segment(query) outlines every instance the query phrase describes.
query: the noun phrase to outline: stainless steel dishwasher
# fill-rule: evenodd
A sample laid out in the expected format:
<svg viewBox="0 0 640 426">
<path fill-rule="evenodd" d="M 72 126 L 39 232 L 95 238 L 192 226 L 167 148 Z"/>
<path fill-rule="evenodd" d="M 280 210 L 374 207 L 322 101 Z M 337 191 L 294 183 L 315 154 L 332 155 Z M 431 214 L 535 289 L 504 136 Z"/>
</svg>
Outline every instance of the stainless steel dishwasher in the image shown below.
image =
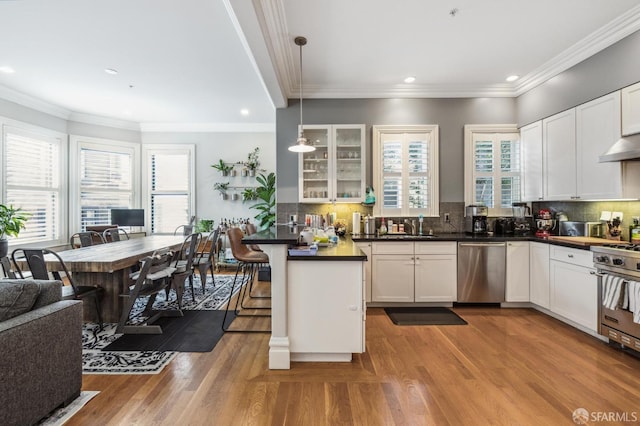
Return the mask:
<svg viewBox="0 0 640 426">
<path fill-rule="evenodd" d="M 506 265 L 506 242 L 459 242 L 457 256 L 457 302 L 484 303 L 496 303 L 505 301 Z"/>
</svg>

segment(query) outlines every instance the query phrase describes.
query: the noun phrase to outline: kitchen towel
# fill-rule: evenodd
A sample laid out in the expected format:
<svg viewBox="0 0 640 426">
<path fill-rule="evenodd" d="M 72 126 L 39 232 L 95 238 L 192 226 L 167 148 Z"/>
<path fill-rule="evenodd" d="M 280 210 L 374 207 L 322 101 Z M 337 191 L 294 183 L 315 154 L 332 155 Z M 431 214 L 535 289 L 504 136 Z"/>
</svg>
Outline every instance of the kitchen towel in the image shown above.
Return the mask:
<svg viewBox="0 0 640 426">
<path fill-rule="evenodd" d="M 627 281 L 627 288 L 629 300 L 629 309 L 633 314 L 633 322 L 640 324 L 640 282 L 634 281 Z"/>
<path fill-rule="evenodd" d="M 603 306 L 609 309 L 613 310 L 621 306 L 621 302 L 624 298 L 625 281 L 622 277 L 618 277 L 610 275 L 606 275 L 603 280 Z"/>
</svg>

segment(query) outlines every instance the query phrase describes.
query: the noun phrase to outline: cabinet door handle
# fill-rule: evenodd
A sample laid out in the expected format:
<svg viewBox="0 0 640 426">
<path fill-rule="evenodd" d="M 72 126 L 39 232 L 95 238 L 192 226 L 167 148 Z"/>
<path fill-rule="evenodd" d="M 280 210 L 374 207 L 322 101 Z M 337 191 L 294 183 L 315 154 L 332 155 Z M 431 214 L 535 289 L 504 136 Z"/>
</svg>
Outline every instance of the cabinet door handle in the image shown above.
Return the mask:
<svg viewBox="0 0 640 426">
<path fill-rule="evenodd" d="M 572 254 L 568 254 L 569 259 L 570 258 L 573 258 L 575 256 Z"/>
</svg>

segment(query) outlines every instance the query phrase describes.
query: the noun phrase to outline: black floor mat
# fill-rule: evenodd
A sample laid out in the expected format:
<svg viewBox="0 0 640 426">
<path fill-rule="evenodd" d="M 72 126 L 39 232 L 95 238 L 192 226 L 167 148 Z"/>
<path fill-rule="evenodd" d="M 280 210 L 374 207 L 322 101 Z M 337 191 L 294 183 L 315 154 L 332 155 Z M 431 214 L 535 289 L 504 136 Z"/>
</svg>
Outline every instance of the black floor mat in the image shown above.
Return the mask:
<svg viewBox="0 0 640 426">
<path fill-rule="evenodd" d="M 161 317 L 154 323 L 162 327 L 163 333 L 154 335 L 138 334 L 125 334 L 101 350 L 105 351 L 167 351 L 190 352 L 208 352 L 212 350 L 224 333 L 221 329 L 221 324 L 225 310 L 183 310 L 184 317 Z M 227 325 L 236 316 L 230 311 L 227 317 Z"/>
<path fill-rule="evenodd" d="M 452 311 L 444 307 L 392 307 L 383 309 L 395 325 L 465 325 L 468 323 Z"/>
</svg>

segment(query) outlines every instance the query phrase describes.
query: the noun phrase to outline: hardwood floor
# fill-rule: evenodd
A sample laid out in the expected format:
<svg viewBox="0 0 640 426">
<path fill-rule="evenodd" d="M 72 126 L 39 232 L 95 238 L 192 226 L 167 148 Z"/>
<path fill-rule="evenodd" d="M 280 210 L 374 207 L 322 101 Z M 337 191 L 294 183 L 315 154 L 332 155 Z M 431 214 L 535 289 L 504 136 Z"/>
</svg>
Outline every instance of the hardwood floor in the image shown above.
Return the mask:
<svg viewBox="0 0 640 426">
<path fill-rule="evenodd" d="M 573 425 L 572 412 L 582 407 L 591 412 L 614 412 L 640 419 L 640 359 L 614 349 L 594 338 L 534 310 L 467 307 L 453 309 L 470 324 L 463 326 L 394 326 L 381 308 L 370 308 L 367 312 L 367 353 L 355 355 L 352 363 L 292 363 L 292 370 L 268 370 L 268 334 L 227 333 L 211 353 L 180 353 L 159 375 L 84 375 L 82 389 L 102 391 L 66 424 L 71 425 L 139 425 L 156 424 L 161 425 L 458 425 L 514 424 L 525 425 Z"/>
</svg>

